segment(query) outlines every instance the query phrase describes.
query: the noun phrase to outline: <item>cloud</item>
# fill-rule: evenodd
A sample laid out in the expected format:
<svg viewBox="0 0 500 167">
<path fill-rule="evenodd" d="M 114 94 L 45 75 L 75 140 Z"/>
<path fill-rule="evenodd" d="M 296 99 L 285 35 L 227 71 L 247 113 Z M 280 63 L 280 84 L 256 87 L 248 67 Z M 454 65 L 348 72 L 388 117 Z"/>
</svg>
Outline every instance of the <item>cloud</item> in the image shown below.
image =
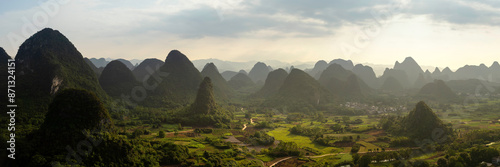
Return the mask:
<svg viewBox="0 0 500 167">
<path fill-rule="evenodd" d="M 465 0 L 420 0 L 416 1 L 413 1 L 411 9 L 409 10 L 409 14 L 416 15 L 428 15 L 436 21 L 442 21 L 455 24 L 468 24 L 487 25 L 491 25 L 496 26 L 500 25 L 500 2 L 496 1 L 489 0 L 485 1 Z"/>
<path fill-rule="evenodd" d="M 356 23 L 365 21 L 374 17 L 370 14 L 372 9 L 388 8 L 395 1 L 387 0 L 376 0 L 363 3 L 346 0 L 336 1 L 305 1 L 295 0 L 255 1 L 208 1 L 212 3 L 197 4 L 197 8 L 192 8 L 171 13 L 151 13 L 150 17 L 155 17 L 158 21 L 146 23 L 142 23 L 138 30 L 151 31 L 160 31 L 175 34 L 187 38 L 200 38 L 210 36 L 233 37 L 238 37 L 251 34 L 252 35 L 261 37 L 271 34 L 268 38 L 275 38 L 295 36 L 298 37 L 315 37 L 332 35 L 336 29 L 346 22 Z M 281 32 L 279 33 L 268 33 L 270 32 Z M 262 32 L 266 32 L 263 34 L 258 34 Z"/>
</svg>

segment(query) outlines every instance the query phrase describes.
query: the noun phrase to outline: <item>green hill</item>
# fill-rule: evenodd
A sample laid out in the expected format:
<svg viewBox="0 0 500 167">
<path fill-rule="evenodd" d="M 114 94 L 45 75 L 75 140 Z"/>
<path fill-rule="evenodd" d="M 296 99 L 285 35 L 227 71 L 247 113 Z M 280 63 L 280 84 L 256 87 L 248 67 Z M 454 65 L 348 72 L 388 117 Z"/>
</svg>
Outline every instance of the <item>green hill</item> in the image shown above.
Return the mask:
<svg viewBox="0 0 500 167">
<path fill-rule="evenodd" d="M 126 95 L 130 95 L 131 91 L 134 86 L 138 85 L 136 79 L 128 67 L 126 67 L 121 61 L 115 60 L 107 64 L 99 78 L 99 82 L 101 86 L 104 90 L 109 96 L 119 98 L 122 94 Z"/>
<path fill-rule="evenodd" d="M 85 57 L 84 59 L 88 66 L 95 72 L 97 76 L 101 76 L 100 75 L 102 72 L 103 68 L 97 68 L 89 59 Z"/>
<path fill-rule="evenodd" d="M 399 92 L 404 90 L 403 86 L 401 84 L 398 80 L 393 77 L 389 77 L 386 79 L 385 80 L 380 89 L 385 91 L 392 92 Z"/>
<path fill-rule="evenodd" d="M 443 122 L 439 119 L 429 106 L 427 106 L 424 101 L 420 101 L 412 111 L 410 111 L 409 115 L 405 117 L 403 121 L 405 133 L 407 133 L 407 136 L 411 137 L 415 139 L 430 138 L 439 132 L 445 136 L 453 134 L 450 127 L 446 127 Z"/>
<path fill-rule="evenodd" d="M 319 79 L 318 80 L 321 84 L 326 85 L 329 81 L 331 78 L 335 78 L 339 80 L 346 81 L 349 76 L 353 74 L 352 72 L 345 69 L 340 65 L 335 63 L 328 66 L 321 74 Z"/>
<path fill-rule="evenodd" d="M 129 61 L 124 59 L 115 59 L 118 61 L 122 62 L 125 66 L 131 70 L 132 70 L 136 67 Z"/>
<path fill-rule="evenodd" d="M 352 72 L 344 69 L 340 64 L 332 64 L 326 69 L 322 72 L 318 81 L 322 86 L 326 88 L 332 93 L 336 96 L 350 98 L 358 98 L 363 97 L 367 94 L 372 90 L 367 85 Z"/>
<path fill-rule="evenodd" d="M 422 87 L 417 95 L 417 96 L 430 100 L 445 101 L 456 102 L 459 98 L 457 94 L 452 91 L 450 87 L 448 87 L 444 81 L 440 80 L 434 80 L 434 82 L 430 83 L 427 84 Z"/>
<path fill-rule="evenodd" d="M 280 68 L 269 73 L 267 77 L 264 85 L 259 91 L 254 94 L 255 97 L 267 97 L 276 94 L 279 90 L 280 88 L 283 84 L 288 74 L 285 70 Z"/>
<path fill-rule="evenodd" d="M 270 69 L 265 63 L 259 62 L 255 64 L 248 74 L 249 77 L 251 78 L 253 82 L 257 84 L 262 83 L 262 84 L 264 83 L 267 76 L 270 71 Z"/>
<path fill-rule="evenodd" d="M 47 148 L 57 148 L 61 151 L 63 151 L 66 145 L 76 145 L 81 140 L 86 138 L 82 132 L 83 130 L 87 130 L 91 131 L 97 129 L 105 128 L 109 129 L 112 125 L 111 119 L 103 104 L 95 94 L 86 90 L 70 89 L 66 89 L 57 94 L 50 105 L 45 120 L 40 129 L 41 138 L 43 142 L 38 144 L 44 145 Z M 50 149 L 44 150 L 49 152 Z"/>
<path fill-rule="evenodd" d="M 415 83 L 419 75 L 425 73 L 415 60 L 411 57 L 406 57 L 404 61 L 402 63 L 396 62 L 393 69 L 398 70 L 404 71 L 406 73 L 408 81 L 409 84 Z M 406 84 L 407 83 L 403 82 L 397 78 L 402 84 Z M 413 85 L 407 85 L 407 87 L 411 87 Z"/>
<path fill-rule="evenodd" d="M 161 67 L 164 63 L 164 62 L 158 59 L 153 58 L 151 59 L 146 59 L 143 61 L 136 67 L 134 69 L 132 72 L 138 81 L 140 82 L 144 81 Z"/>
<path fill-rule="evenodd" d="M 230 121 L 233 115 L 228 111 L 220 107 L 215 101 L 213 90 L 213 86 L 210 77 L 205 77 L 201 83 L 198 90 L 195 101 L 190 105 L 192 106 L 187 107 L 187 111 L 183 111 L 179 114 L 181 114 L 181 122 L 186 125 L 207 126 L 225 127 Z"/>
<path fill-rule="evenodd" d="M 96 94 L 98 98 L 106 102 L 108 97 L 99 85 L 97 77 L 95 73 L 85 61 L 82 55 L 70 41 L 62 34 L 56 30 L 47 28 L 38 32 L 25 41 L 19 48 L 16 58 L 16 82 L 17 84 L 16 93 L 18 105 L 23 107 L 19 109 L 19 114 L 17 115 L 19 119 L 38 120 L 33 122 L 34 127 L 38 126 L 48 109 L 48 105 L 55 94 L 62 90 L 72 88 L 87 90 Z M 32 128 L 24 128 L 24 130 L 30 131 Z"/>
<path fill-rule="evenodd" d="M 499 90 L 500 88 L 500 83 L 486 81 L 482 80 L 474 79 L 470 79 L 466 80 L 451 80 L 445 83 L 452 89 L 453 92 L 467 94 L 477 94 L 477 93 L 481 94 L 485 94 L 489 93 L 490 94 L 495 90 Z M 478 89 L 478 86 L 482 87 L 480 88 L 482 89 Z"/>
<path fill-rule="evenodd" d="M 370 88 L 375 89 L 379 88 L 380 87 L 380 83 L 376 76 L 376 75 L 372 67 L 368 66 L 365 66 L 361 64 L 358 64 L 353 67 L 352 72 L 367 84 Z"/>
<path fill-rule="evenodd" d="M 68 147 L 73 147 L 79 145 L 81 141 L 86 141 L 87 137 L 84 132 L 94 135 L 104 131 L 111 131 L 113 124 L 108 112 L 99 98 L 93 93 L 85 90 L 73 89 L 65 89 L 65 90 L 58 92 L 50 105 L 44 121 L 39 130 L 32 134 L 31 142 L 37 144 L 33 146 L 34 150 L 29 153 L 22 153 L 28 155 L 42 155 L 48 162 L 55 161 L 65 162 L 64 159 Z M 38 162 L 30 157 L 31 163 Z M 36 164 L 40 166 L 44 164 Z"/>
<path fill-rule="evenodd" d="M 326 61 L 322 60 L 321 60 L 317 62 L 316 63 L 313 68 L 309 72 L 308 70 L 308 74 L 309 74 L 316 79 L 319 79 L 320 76 L 323 71 L 328 67 L 328 63 Z"/>
<path fill-rule="evenodd" d="M 228 83 L 229 86 L 236 90 L 247 89 L 253 87 L 255 87 L 255 84 L 246 74 L 242 73 L 238 73 L 229 80 Z"/>
<path fill-rule="evenodd" d="M 214 90 L 215 96 L 218 101 L 227 101 L 229 97 L 231 97 L 234 92 L 227 82 L 222 76 L 216 66 L 212 63 L 207 63 L 201 72 L 202 77 L 209 77 L 211 80 L 214 86 Z"/>
<path fill-rule="evenodd" d="M 163 66 L 162 65 L 155 75 L 159 77 L 150 77 L 146 83 L 153 84 L 161 81 L 155 89 L 148 92 L 148 95 L 144 101 L 143 104 L 147 106 L 162 107 L 166 107 L 170 108 L 183 106 L 188 104 L 195 98 L 198 87 L 202 79 L 200 72 L 195 67 L 191 61 L 183 54 L 177 50 L 172 50 L 168 55 Z"/>
<path fill-rule="evenodd" d="M 308 74 L 301 70 L 297 69 L 293 69 L 290 73 L 286 78 L 281 87 L 276 95 L 272 96 L 266 100 L 265 105 L 272 107 L 282 107 L 286 108 L 292 112 L 305 112 L 316 109 L 321 106 L 325 105 L 333 101 L 333 97 L 330 92 L 326 89 L 312 77 Z"/>
<path fill-rule="evenodd" d="M 380 80 L 385 82 L 388 78 L 392 77 L 398 81 L 404 89 L 405 88 L 409 88 L 412 86 L 409 81 L 408 76 L 405 71 L 401 70 L 393 69 L 386 68 L 382 76 L 379 78 Z"/>
<path fill-rule="evenodd" d="M 58 31 L 47 28 L 38 32 L 25 41 L 20 47 L 16 59 L 18 66 L 19 78 L 23 86 L 21 94 L 25 93 L 32 97 L 35 96 L 39 97 L 43 96 L 52 95 L 65 88 L 82 88 L 96 93 L 101 99 L 105 97 L 104 93 L 97 82 L 97 78 L 93 71 L 87 64 L 81 54 L 69 40 L 62 34 Z"/>
</svg>

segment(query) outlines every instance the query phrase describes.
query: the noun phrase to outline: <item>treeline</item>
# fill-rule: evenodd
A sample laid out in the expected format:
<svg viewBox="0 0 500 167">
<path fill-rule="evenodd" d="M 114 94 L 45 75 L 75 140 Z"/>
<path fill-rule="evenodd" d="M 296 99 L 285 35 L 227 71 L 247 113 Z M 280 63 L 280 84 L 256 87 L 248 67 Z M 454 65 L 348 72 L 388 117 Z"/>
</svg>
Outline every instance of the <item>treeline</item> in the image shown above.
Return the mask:
<svg viewBox="0 0 500 167">
<path fill-rule="evenodd" d="M 265 132 L 261 131 L 256 131 L 253 135 L 249 136 L 248 141 L 253 145 L 270 145 L 274 143 L 275 139 L 275 138 L 269 135 Z"/>
<path fill-rule="evenodd" d="M 307 127 L 303 127 L 299 124 L 289 129 L 289 131 L 293 134 L 305 136 L 310 136 L 308 137 L 315 136 L 319 136 L 324 134 L 324 130 L 322 128 L 318 127 L 311 127 L 313 128 Z"/>
<path fill-rule="evenodd" d="M 274 148 L 264 149 L 260 152 L 266 154 L 267 154 L 273 157 L 295 156 L 299 156 L 303 154 L 300 150 L 299 146 L 294 142 L 288 142 L 280 141 L 280 142 L 277 147 Z"/>
</svg>

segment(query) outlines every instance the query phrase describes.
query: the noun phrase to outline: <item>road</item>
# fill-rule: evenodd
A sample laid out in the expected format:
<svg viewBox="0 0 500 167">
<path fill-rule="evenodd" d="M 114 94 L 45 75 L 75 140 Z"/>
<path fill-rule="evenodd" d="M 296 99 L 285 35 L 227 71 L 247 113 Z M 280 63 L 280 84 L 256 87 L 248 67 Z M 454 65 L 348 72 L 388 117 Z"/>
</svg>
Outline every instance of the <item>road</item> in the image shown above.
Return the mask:
<svg viewBox="0 0 500 167">
<path fill-rule="evenodd" d="M 281 162 L 289 159 L 294 158 L 294 156 L 289 156 L 291 157 L 285 157 L 270 165 L 269 167 L 272 167 Z"/>
</svg>

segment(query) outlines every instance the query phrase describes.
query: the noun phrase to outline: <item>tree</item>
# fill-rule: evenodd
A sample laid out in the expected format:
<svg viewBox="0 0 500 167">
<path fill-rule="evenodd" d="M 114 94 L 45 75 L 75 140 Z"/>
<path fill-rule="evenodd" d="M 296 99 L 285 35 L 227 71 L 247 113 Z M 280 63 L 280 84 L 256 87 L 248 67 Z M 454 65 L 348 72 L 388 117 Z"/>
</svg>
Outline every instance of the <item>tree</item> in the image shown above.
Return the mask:
<svg viewBox="0 0 500 167">
<path fill-rule="evenodd" d="M 369 155 L 363 155 L 358 161 L 359 166 L 362 167 L 368 167 L 371 162 L 371 156 Z"/>
<path fill-rule="evenodd" d="M 474 147 L 471 151 L 470 153 L 471 161 L 474 165 L 478 164 L 483 161 L 488 162 L 494 157 L 498 157 L 499 155 L 499 151 L 494 148 L 478 147 Z"/>
<path fill-rule="evenodd" d="M 177 127 L 178 130 L 182 130 L 183 128 L 180 122 Z"/>
<path fill-rule="evenodd" d="M 459 154 L 459 155 L 463 160 L 467 166 L 474 166 L 476 165 L 472 164 L 472 161 L 470 155 L 467 153 L 463 152 Z"/>
<path fill-rule="evenodd" d="M 344 131 L 344 127 L 343 129 L 342 125 L 338 124 L 333 124 L 335 125 L 330 126 L 330 129 L 334 131 L 335 132 L 337 132 L 342 133 Z"/>
<path fill-rule="evenodd" d="M 353 162 L 354 164 L 358 164 L 358 160 L 360 159 L 360 155 L 356 153 L 354 153 L 353 155 L 352 153 Z"/>
<path fill-rule="evenodd" d="M 164 138 L 165 136 L 165 132 L 163 131 L 159 131 L 159 133 L 158 137 L 160 138 Z"/>
<path fill-rule="evenodd" d="M 249 112 L 245 113 L 245 118 L 250 119 L 252 117 L 251 114 L 252 113 L 247 113 Z"/>
<path fill-rule="evenodd" d="M 357 143 L 353 145 L 351 149 L 351 153 L 357 153 L 358 152 L 360 148 L 360 144 L 357 144 Z"/>
<path fill-rule="evenodd" d="M 439 158 L 437 162 L 438 167 L 448 167 L 448 161 L 444 158 Z"/>
<path fill-rule="evenodd" d="M 133 139 L 138 138 L 145 133 L 144 132 L 142 129 L 136 129 L 132 134 L 131 138 Z"/>
<path fill-rule="evenodd" d="M 430 166 L 429 162 L 422 160 L 418 160 L 413 163 L 413 167 L 430 167 Z"/>
</svg>

